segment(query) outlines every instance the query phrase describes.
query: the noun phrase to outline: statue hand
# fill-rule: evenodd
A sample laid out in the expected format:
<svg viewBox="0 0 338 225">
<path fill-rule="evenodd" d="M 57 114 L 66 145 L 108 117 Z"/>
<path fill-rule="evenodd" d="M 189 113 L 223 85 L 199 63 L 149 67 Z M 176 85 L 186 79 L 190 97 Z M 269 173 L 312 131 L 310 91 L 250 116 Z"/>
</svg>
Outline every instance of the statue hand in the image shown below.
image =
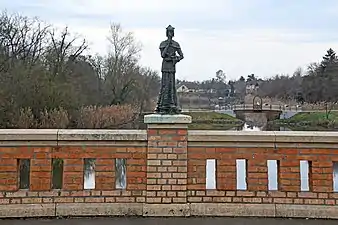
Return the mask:
<svg viewBox="0 0 338 225">
<path fill-rule="evenodd" d="M 176 55 L 173 59 L 173 63 L 175 64 L 181 61 L 181 58 L 177 56 Z"/>
</svg>

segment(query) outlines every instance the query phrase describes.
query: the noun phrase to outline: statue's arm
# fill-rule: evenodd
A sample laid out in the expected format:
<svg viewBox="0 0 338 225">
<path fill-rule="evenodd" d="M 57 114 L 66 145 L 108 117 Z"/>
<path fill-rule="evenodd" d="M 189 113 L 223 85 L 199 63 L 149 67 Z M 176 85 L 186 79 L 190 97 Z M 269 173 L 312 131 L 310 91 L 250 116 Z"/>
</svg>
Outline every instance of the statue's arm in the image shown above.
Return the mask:
<svg viewBox="0 0 338 225">
<path fill-rule="evenodd" d="M 160 48 L 161 53 L 161 57 L 164 58 L 166 58 L 167 54 L 166 48 Z"/>
<path fill-rule="evenodd" d="M 184 55 L 180 47 L 177 49 L 177 52 L 180 58 L 180 60 L 184 59 Z"/>
</svg>

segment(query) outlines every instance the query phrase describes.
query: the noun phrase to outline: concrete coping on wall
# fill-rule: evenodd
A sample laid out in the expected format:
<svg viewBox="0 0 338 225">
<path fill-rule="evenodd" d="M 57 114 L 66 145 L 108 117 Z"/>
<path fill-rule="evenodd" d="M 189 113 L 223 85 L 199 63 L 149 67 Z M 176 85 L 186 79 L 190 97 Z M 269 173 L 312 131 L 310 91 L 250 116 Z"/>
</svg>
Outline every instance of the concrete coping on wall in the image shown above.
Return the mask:
<svg viewBox="0 0 338 225">
<path fill-rule="evenodd" d="M 149 115 L 145 115 L 144 118 L 144 123 L 147 124 L 190 124 L 192 121 L 192 117 L 188 115 L 181 114 L 173 115 L 167 115 L 155 114 L 151 114 Z"/>
<path fill-rule="evenodd" d="M 57 141 L 58 137 L 58 129 L 0 129 L 0 141 Z"/>
<path fill-rule="evenodd" d="M 300 131 L 227 131 L 205 130 L 188 130 L 188 140 L 189 144 L 204 143 L 205 145 L 226 146 L 225 142 L 235 146 L 240 146 L 247 147 L 244 145 L 249 144 L 259 147 L 264 147 L 265 145 L 269 147 L 276 147 L 288 144 L 294 146 L 305 147 L 310 144 L 313 146 L 313 144 L 328 145 L 325 147 L 338 148 L 338 132 L 322 132 Z M 0 145 L 6 145 L 9 143 L 21 145 L 27 144 L 31 145 L 34 143 L 55 144 L 69 142 L 79 143 L 80 142 L 95 143 L 99 142 L 103 144 L 110 142 L 119 142 L 123 141 L 128 142 L 145 142 L 147 139 L 147 130 L 105 130 L 101 129 L 95 130 L 77 130 L 55 129 L 0 129 Z"/>
<path fill-rule="evenodd" d="M 99 129 L 101 130 L 59 130 L 58 133 L 58 140 L 61 141 L 113 141 L 111 140 L 118 141 L 146 141 L 147 139 L 147 134 L 145 130 L 105 130 Z"/>
<path fill-rule="evenodd" d="M 100 141 L 119 140 L 142 141 L 147 140 L 147 134 L 145 130 L 102 130 L 104 129 L 96 130 L 84 130 L 50 129 L 0 129 L 0 141 L 63 141 Z"/>
<path fill-rule="evenodd" d="M 99 145 L 104 146 L 115 145 L 119 145 L 119 143 L 126 146 L 140 146 L 140 141 L 146 144 L 147 136 L 146 130 L 88 130 L 77 130 L 55 129 L 0 129 L 0 146 L 47 146 L 70 145 Z M 124 144 L 120 143 L 123 142 Z"/>
<path fill-rule="evenodd" d="M 252 144 L 249 146 L 274 147 L 282 146 L 305 147 L 312 146 L 316 144 L 320 146 L 317 147 L 325 147 L 338 148 L 338 132 L 323 132 L 301 131 L 217 131 L 188 130 L 188 141 L 194 145 L 194 142 L 199 143 L 204 142 L 206 146 L 208 142 L 209 143 L 213 143 L 214 146 L 224 146 L 226 142 L 235 147 L 244 146 L 242 147 L 249 147 L 245 144 Z"/>
</svg>

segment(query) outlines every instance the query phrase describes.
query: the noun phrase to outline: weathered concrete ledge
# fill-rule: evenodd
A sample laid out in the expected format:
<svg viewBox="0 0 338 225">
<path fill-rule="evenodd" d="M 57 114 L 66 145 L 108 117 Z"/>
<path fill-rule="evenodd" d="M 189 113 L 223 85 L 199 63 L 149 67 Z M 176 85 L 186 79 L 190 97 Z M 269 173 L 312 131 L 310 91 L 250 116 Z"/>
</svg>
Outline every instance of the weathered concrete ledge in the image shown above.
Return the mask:
<svg viewBox="0 0 338 225">
<path fill-rule="evenodd" d="M 7 141 L 34 140 L 41 141 L 43 140 L 56 141 L 58 137 L 58 129 L 0 129 L 0 140 L 3 141 Z"/>
<path fill-rule="evenodd" d="M 277 148 L 284 147 L 307 148 L 309 147 L 314 148 L 329 148 L 334 149 L 338 148 L 338 132 L 323 132 L 301 131 L 296 132 L 292 131 L 235 131 L 193 130 L 188 130 L 188 146 L 198 146 L 231 147 L 262 147 Z"/>
<path fill-rule="evenodd" d="M 155 114 L 151 114 L 149 115 L 145 115 L 144 118 L 144 123 L 149 124 L 190 124 L 192 121 L 192 117 L 188 115 L 181 114 L 175 115 L 167 115 Z"/>
<path fill-rule="evenodd" d="M 255 132 L 249 131 L 226 131 L 204 130 L 188 130 L 188 146 L 195 146 L 234 147 L 258 147 L 279 148 L 283 147 L 306 148 L 323 148 L 338 149 L 338 132 L 318 132 L 302 131 L 298 132 L 290 131 L 259 131 Z M 56 129 L 0 129 L 0 146 L 49 146 L 51 147 L 61 145 L 95 145 L 104 146 L 115 145 L 138 146 L 142 145 L 146 146 L 147 134 L 147 130 L 104 130 L 100 129 L 94 130 L 78 130 Z M 169 123 L 175 121 L 174 116 L 158 115 L 148 115 L 150 117 L 146 120 L 151 124 L 148 124 L 149 128 L 163 129 L 186 128 L 192 117 L 183 115 L 176 115 L 176 123 Z M 153 120 L 150 118 L 159 117 L 163 119 L 161 123 L 155 123 L 158 119 Z"/>
<path fill-rule="evenodd" d="M 271 131 L 263 131 L 265 132 L 259 131 L 226 131 L 206 130 L 189 130 L 188 133 L 188 141 L 200 141 L 202 140 L 208 142 L 262 142 L 266 142 L 268 143 L 275 142 L 275 132 Z"/>
<path fill-rule="evenodd" d="M 122 145 L 126 147 L 137 146 L 141 145 L 146 146 L 147 135 L 146 130 L 105 130 L 101 129 L 95 130 L 67 130 L 63 129 L 58 131 L 58 138 L 57 142 L 59 146 L 73 145 L 90 146 L 94 145 L 99 146 L 111 146 Z"/>
<path fill-rule="evenodd" d="M 0 205 L 0 218 L 24 218 L 47 217 L 58 217 L 101 216 L 133 216 L 156 217 L 188 217 L 192 216 L 213 217 L 260 217 L 283 218 L 302 218 L 325 219 L 338 219 L 338 206 L 308 205 L 269 204 L 247 204 L 225 203 L 199 203 L 177 204 L 156 204 L 134 203 L 52 203 L 50 204 L 24 204 Z"/>
<path fill-rule="evenodd" d="M 113 140 L 118 141 L 142 141 L 147 140 L 147 134 L 145 130 L 105 130 L 101 129 L 95 130 L 73 130 L 61 129 L 63 130 L 58 130 L 58 141 L 109 141 Z"/>
<path fill-rule="evenodd" d="M 130 146 L 139 146 L 141 142 L 145 142 L 147 139 L 147 135 L 146 130 L 104 130 L 102 129 L 92 130 L 52 129 L 0 129 L 0 146 L 47 146 L 51 147 L 61 145 L 100 145 L 104 146 L 109 145 L 116 145 L 119 143 L 123 142 L 123 145 Z"/>
<path fill-rule="evenodd" d="M 59 129 L 0 129 L 0 146 L 33 146 L 31 145 L 38 146 L 55 146 L 57 145 L 58 133 Z"/>
</svg>

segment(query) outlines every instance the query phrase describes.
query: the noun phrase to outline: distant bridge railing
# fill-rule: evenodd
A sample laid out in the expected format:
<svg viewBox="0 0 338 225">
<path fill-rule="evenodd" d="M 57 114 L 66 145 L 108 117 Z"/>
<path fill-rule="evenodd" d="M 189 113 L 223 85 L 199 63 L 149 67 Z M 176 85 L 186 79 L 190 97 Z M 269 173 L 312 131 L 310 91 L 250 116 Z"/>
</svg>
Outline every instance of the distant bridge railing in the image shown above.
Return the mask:
<svg viewBox="0 0 338 225">
<path fill-rule="evenodd" d="M 253 107 L 253 105 L 251 104 L 242 104 L 240 105 L 232 105 L 231 108 L 233 110 L 245 110 L 252 111 L 263 110 L 268 111 L 266 110 L 277 111 L 300 111 L 302 110 L 301 107 L 297 106 L 291 106 L 273 105 L 264 105 L 257 107 Z"/>
</svg>

